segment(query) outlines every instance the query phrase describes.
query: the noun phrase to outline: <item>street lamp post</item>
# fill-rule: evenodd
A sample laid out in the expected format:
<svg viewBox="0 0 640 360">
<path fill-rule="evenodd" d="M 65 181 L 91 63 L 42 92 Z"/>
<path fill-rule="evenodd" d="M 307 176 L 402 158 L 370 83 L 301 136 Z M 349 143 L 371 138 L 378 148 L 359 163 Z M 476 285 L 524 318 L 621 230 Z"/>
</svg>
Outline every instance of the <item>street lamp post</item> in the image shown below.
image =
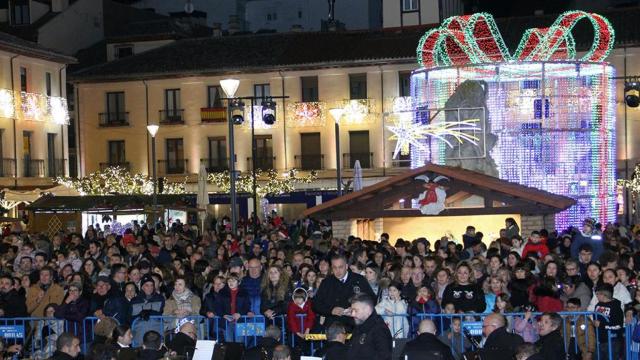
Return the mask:
<svg viewBox="0 0 640 360">
<path fill-rule="evenodd" d="M 329 110 L 330 113 L 334 119 L 335 123 L 335 134 L 336 156 L 336 170 L 337 192 L 338 196 L 342 196 L 342 187 L 341 172 L 340 149 L 340 143 L 339 122 L 345 110 L 341 108 L 334 108 Z"/>
<path fill-rule="evenodd" d="M 239 80 L 235 79 L 226 79 L 219 82 L 227 98 L 228 103 L 227 110 L 227 115 L 229 139 L 229 152 L 230 150 L 229 159 L 230 183 L 230 200 L 231 212 L 232 232 L 235 236 L 237 233 L 237 212 L 236 183 L 235 158 L 234 133 L 233 122 L 231 118 L 231 111 L 230 102 L 234 97 L 239 85 Z"/>
<path fill-rule="evenodd" d="M 253 210 L 254 216 L 251 218 L 254 237 L 257 237 L 257 187 L 256 160 L 257 144 L 255 138 L 254 107 L 257 100 L 262 100 L 263 112 L 263 122 L 265 118 L 265 106 L 273 105 L 268 110 L 272 112 L 272 116 L 271 120 L 275 122 L 275 103 L 272 102 L 273 99 L 285 99 L 289 96 L 272 96 L 266 97 L 271 100 L 266 103 L 264 97 L 247 96 L 245 97 L 236 97 L 235 94 L 239 85 L 239 80 L 235 79 L 226 79 L 219 82 L 227 97 L 226 99 L 230 106 L 232 101 L 235 101 L 238 107 L 243 107 L 241 100 L 249 100 L 251 105 L 251 132 L 252 154 L 252 182 Z M 229 169 L 231 173 L 230 188 L 230 192 L 232 207 L 232 218 L 234 233 L 236 233 L 236 224 L 237 220 L 236 209 L 235 165 L 234 134 L 233 126 L 236 122 L 235 115 L 232 122 L 231 105 L 228 109 L 229 121 L 229 139 L 231 156 Z M 240 118 L 238 123 L 242 123 L 244 119 Z"/>
<path fill-rule="evenodd" d="M 157 186 L 156 155 L 156 135 L 159 129 L 159 125 L 155 124 L 150 124 L 152 125 L 147 125 L 147 129 L 152 138 L 152 166 L 153 188 L 153 204 L 152 202 L 153 209 L 153 213 L 154 229 L 156 220 L 157 199 Z"/>
</svg>

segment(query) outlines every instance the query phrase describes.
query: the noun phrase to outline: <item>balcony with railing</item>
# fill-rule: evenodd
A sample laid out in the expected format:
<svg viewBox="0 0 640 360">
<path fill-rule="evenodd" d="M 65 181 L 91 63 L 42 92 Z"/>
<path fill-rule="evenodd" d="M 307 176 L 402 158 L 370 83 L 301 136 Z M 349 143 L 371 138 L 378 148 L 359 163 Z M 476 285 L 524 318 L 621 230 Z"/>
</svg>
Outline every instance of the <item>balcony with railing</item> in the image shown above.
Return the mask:
<svg viewBox="0 0 640 360">
<path fill-rule="evenodd" d="M 167 175 L 184 175 L 188 174 L 188 159 L 178 159 L 174 160 L 158 160 L 158 175 L 162 176 Z"/>
<path fill-rule="evenodd" d="M 407 155 L 398 154 L 397 158 L 393 158 L 393 153 L 391 153 L 391 167 L 396 168 L 409 168 L 411 165 L 411 157 L 409 154 Z"/>
<path fill-rule="evenodd" d="M 255 163 L 256 169 L 261 170 L 265 170 L 274 169 L 274 165 L 276 160 L 276 156 L 257 156 L 256 159 Z M 247 157 L 247 169 L 251 171 L 253 168 L 253 158 L 251 157 Z"/>
<path fill-rule="evenodd" d="M 353 169 L 357 160 L 359 160 L 361 168 L 365 169 L 369 169 L 373 168 L 373 152 L 366 153 L 343 153 L 343 168 L 348 169 Z"/>
<path fill-rule="evenodd" d="M 15 159 L 7 158 L 2 158 L 2 166 L 0 169 L 0 177 L 15 177 L 15 166 L 16 162 Z"/>
<path fill-rule="evenodd" d="M 45 160 L 41 159 L 37 159 L 25 158 L 23 161 L 23 177 L 43 177 L 45 173 Z"/>
<path fill-rule="evenodd" d="M 59 177 L 64 177 L 65 175 L 65 171 L 67 159 L 48 159 L 47 162 L 47 176 L 52 178 Z"/>
<path fill-rule="evenodd" d="M 199 160 L 202 162 L 200 163 L 205 165 L 206 170 L 208 173 L 217 172 L 221 172 L 225 171 L 229 169 L 228 158 L 204 158 Z"/>
<path fill-rule="evenodd" d="M 302 170 L 324 170 L 324 154 L 314 154 L 310 155 L 306 154 L 304 155 L 294 155 L 295 168 Z"/>
<path fill-rule="evenodd" d="M 180 125 L 184 124 L 184 109 L 166 109 L 159 111 L 160 120 L 160 124 L 165 125 Z"/>
<path fill-rule="evenodd" d="M 227 107 L 207 107 L 200 109 L 201 119 L 202 123 L 225 123 L 227 119 Z"/>
<path fill-rule="evenodd" d="M 104 162 L 99 164 L 101 172 L 102 171 L 103 171 L 110 167 L 119 167 L 125 169 L 126 171 L 130 171 L 130 163 L 128 162 Z"/>
<path fill-rule="evenodd" d="M 106 112 L 104 113 L 99 113 L 99 127 L 112 127 L 129 126 L 129 112 Z"/>
</svg>

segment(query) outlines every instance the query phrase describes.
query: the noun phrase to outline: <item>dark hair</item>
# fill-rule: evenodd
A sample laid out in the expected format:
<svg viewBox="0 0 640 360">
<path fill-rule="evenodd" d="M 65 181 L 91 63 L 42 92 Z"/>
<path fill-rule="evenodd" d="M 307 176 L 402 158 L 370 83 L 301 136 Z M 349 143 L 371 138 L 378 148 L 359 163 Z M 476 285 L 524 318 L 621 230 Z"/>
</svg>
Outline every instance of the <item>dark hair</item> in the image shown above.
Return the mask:
<svg viewBox="0 0 640 360">
<path fill-rule="evenodd" d="M 567 300 L 567 304 L 572 304 L 577 306 L 580 307 L 582 306 L 580 298 L 578 298 L 574 297 Z"/>
<path fill-rule="evenodd" d="M 346 329 L 344 325 L 339 321 L 335 321 L 327 328 L 326 332 L 326 336 L 328 341 L 333 341 L 341 334 L 346 334 Z"/>
<path fill-rule="evenodd" d="M 473 226 L 467 226 L 466 229 L 466 231 L 474 230 L 475 232 L 475 227 Z"/>
<path fill-rule="evenodd" d="M 334 254 L 331 258 L 331 262 L 333 262 L 335 260 L 340 260 L 340 259 L 345 261 L 345 263 L 348 263 L 346 256 L 342 254 Z"/>
<path fill-rule="evenodd" d="M 559 329 L 562 324 L 562 318 L 558 313 L 552 312 L 546 312 L 541 316 L 548 316 L 552 324 L 557 330 L 558 327 Z"/>
<path fill-rule="evenodd" d="M 77 337 L 72 334 L 68 332 L 64 332 L 57 338 L 56 343 L 56 349 L 61 352 L 63 348 L 72 346 L 74 338 L 79 340 Z"/>
<path fill-rule="evenodd" d="M 351 298 L 351 304 L 358 303 L 363 303 L 373 308 L 375 307 L 375 300 L 369 295 L 365 293 L 358 293 Z"/>
<path fill-rule="evenodd" d="M 113 343 L 117 343 L 119 337 L 123 337 L 130 328 L 127 324 L 122 324 L 115 327 L 112 333 L 112 341 Z"/>
<path fill-rule="evenodd" d="M 143 337 L 143 344 L 144 348 L 148 349 L 159 350 L 162 344 L 162 340 L 161 335 L 157 332 L 152 330 L 146 332 Z"/>
</svg>

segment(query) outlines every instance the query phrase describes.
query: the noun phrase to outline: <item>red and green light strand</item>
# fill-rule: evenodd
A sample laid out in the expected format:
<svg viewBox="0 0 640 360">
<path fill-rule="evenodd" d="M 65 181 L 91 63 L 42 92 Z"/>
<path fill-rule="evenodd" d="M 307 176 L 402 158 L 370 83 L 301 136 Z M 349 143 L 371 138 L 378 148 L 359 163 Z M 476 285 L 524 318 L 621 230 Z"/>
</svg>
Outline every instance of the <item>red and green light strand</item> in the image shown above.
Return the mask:
<svg viewBox="0 0 640 360">
<path fill-rule="evenodd" d="M 598 62 L 603 61 L 613 48 L 615 37 L 613 28 L 607 19 L 598 14 L 581 11 L 570 11 L 561 14 L 550 28 L 529 28 L 524 34 L 514 55 L 511 55 L 502 37 L 492 16 L 486 13 L 451 17 L 445 20 L 440 27 L 428 31 L 420 40 L 417 50 L 418 63 L 426 68 L 511 61 L 538 61 L 575 60 L 576 54 L 575 42 L 571 31 L 579 20 L 588 19 L 594 28 L 594 40 L 592 46 L 579 61 Z"/>
</svg>

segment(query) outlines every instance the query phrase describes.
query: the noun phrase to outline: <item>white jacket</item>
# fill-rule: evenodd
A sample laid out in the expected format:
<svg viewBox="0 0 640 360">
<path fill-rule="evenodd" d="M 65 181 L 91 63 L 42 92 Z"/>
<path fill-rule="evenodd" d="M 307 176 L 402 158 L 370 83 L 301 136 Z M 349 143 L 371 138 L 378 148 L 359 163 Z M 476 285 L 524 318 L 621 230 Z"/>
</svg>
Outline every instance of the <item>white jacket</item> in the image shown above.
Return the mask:
<svg viewBox="0 0 640 360">
<path fill-rule="evenodd" d="M 621 282 L 617 282 L 614 288 L 613 298 L 619 300 L 621 304 L 624 313 L 625 305 L 632 302 L 631 296 L 627 288 Z M 590 311 L 594 311 L 595 306 L 598 302 L 597 298 L 594 292 L 590 303 L 587 310 Z"/>
<path fill-rule="evenodd" d="M 389 328 L 393 338 L 407 338 L 410 332 L 409 323 L 407 317 L 407 303 L 403 300 L 393 301 L 387 298 L 383 298 L 375 308 L 376 312 L 381 316 Z M 387 315 L 387 310 L 394 314 L 392 315 Z"/>
</svg>

